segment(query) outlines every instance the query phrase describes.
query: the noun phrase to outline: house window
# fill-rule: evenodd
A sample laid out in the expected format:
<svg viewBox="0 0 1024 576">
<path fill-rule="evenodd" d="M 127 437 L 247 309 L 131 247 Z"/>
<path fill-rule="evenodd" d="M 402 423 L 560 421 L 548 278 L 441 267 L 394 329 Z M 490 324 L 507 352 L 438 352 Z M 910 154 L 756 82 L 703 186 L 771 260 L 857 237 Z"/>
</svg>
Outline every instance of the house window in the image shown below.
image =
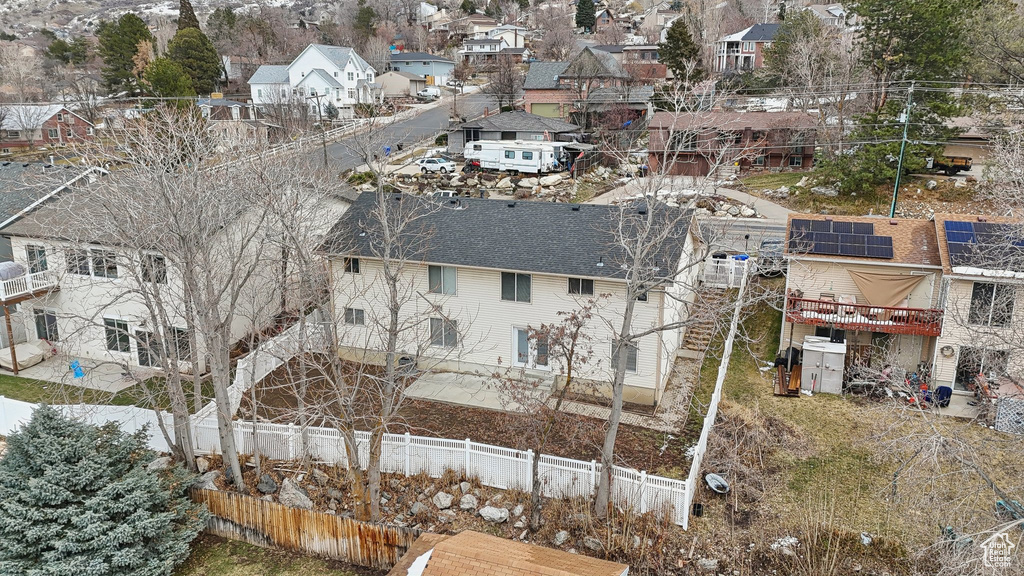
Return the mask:
<svg viewBox="0 0 1024 576">
<path fill-rule="evenodd" d="M 636 373 L 637 371 L 638 346 L 635 344 L 629 344 L 626 355 L 626 371 L 630 373 Z M 613 342 L 612 349 L 611 363 L 613 370 L 617 368 L 618 358 L 618 351 L 616 346 Z"/>
<path fill-rule="evenodd" d="M 90 276 L 90 258 L 87 250 L 79 250 L 69 250 L 66 254 L 66 273 L 85 276 Z"/>
<path fill-rule="evenodd" d="M 363 309 L 344 308 L 344 323 L 350 325 L 365 325 L 365 314 Z"/>
<path fill-rule="evenodd" d="M 641 302 L 648 302 L 648 290 L 643 287 L 638 288 L 638 293 L 636 297 L 636 301 Z"/>
<path fill-rule="evenodd" d="M 48 131 L 48 137 L 51 139 L 55 139 L 59 137 L 59 133 L 58 129 L 54 128 L 49 128 Z"/>
<path fill-rule="evenodd" d="M 354 81 L 354 74 L 353 72 L 349 72 L 348 71 L 347 76 L 348 81 Z"/>
<path fill-rule="evenodd" d="M 477 141 L 481 140 L 480 129 L 478 128 L 468 128 L 464 130 L 466 143 Z M 475 150 L 479 150 L 479 148 L 474 148 Z"/>
<path fill-rule="evenodd" d="M 458 341 L 457 328 L 457 321 L 439 318 L 430 318 L 430 335 L 431 345 L 441 347 L 455 347 Z"/>
<path fill-rule="evenodd" d="M 257 89 L 257 97 L 261 99 L 262 99 L 263 95 L 263 93 L 262 89 Z"/>
<path fill-rule="evenodd" d="M 531 296 L 532 278 L 530 274 L 526 274 L 510 272 L 501 272 L 501 299 L 506 301 L 527 302 L 531 302 Z"/>
<path fill-rule="evenodd" d="M 1005 350 L 994 350 L 977 347 L 962 346 L 960 350 L 954 380 L 954 386 L 956 390 L 970 391 L 975 389 L 977 379 L 980 374 L 990 381 L 1006 374 L 1009 352 Z"/>
<path fill-rule="evenodd" d="M 755 43 L 753 42 L 743 42 L 742 50 L 745 52 L 754 52 L 755 50 Z"/>
<path fill-rule="evenodd" d="M 334 71 L 333 74 L 333 75 L 336 79 L 339 75 L 339 73 L 338 71 Z"/>
<path fill-rule="evenodd" d="M 685 131 L 687 132 L 678 132 L 671 134 L 669 141 L 669 150 L 688 151 L 692 151 L 696 149 L 697 136 L 695 132 Z"/>
<path fill-rule="evenodd" d="M 758 155 L 758 156 L 754 158 L 752 164 L 756 166 L 763 166 L 765 163 L 765 156 L 763 155 Z"/>
<path fill-rule="evenodd" d="M 515 159 L 515 151 L 511 151 L 507 150 L 504 153 L 504 157 L 507 159 Z"/>
<path fill-rule="evenodd" d="M 344 258 L 344 271 L 347 272 L 356 274 L 360 273 L 360 262 L 358 258 Z"/>
<path fill-rule="evenodd" d="M 527 160 L 532 160 L 533 158 L 533 152 L 527 151 L 523 151 L 522 154 L 522 159 Z"/>
<path fill-rule="evenodd" d="M 91 256 L 93 271 L 93 275 L 97 277 L 114 278 L 118 278 L 118 272 L 115 255 L 112 251 L 95 250 L 91 250 Z"/>
<path fill-rule="evenodd" d="M 144 282 L 166 283 L 167 276 L 166 271 L 166 262 L 164 257 L 160 255 L 143 255 L 141 262 L 141 276 Z"/>
<path fill-rule="evenodd" d="M 568 278 L 568 293 L 572 295 L 594 295 L 594 282 L 592 279 L 574 278 Z"/>
<path fill-rule="evenodd" d="M 130 352 L 130 340 L 128 323 L 122 320 L 108 318 L 104 318 L 104 324 L 107 349 L 112 351 L 125 352 Z"/>
<path fill-rule="evenodd" d="M 64 122 L 65 120 L 64 114 L 63 113 L 59 113 L 56 115 L 56 119 L 58 123 Z"/>
<path fill-rule="evenodd" d="M 366 78 L 368 83 L 373 83 L 374 81 L 374 75 L 372 72 L 368 72 Z"/>
<path fill-rule="evenodd" d="M 791 167 L 801 167 L 803 163 L 803 156 L 797 155 L 790 155 L 788 165 Z"/>
<path fill-rule="evenodd" d="M 356 94 L 354 89 L 348 89 L 347 92 L 348 98 L 351 99 L 355 99 L 355 94 Z"/>
<path fill-rule="evenodd" d="M 974 282 L 969 314 L 969 323 L 974 325 L 995 326 L 1007 326 L 1012 318 L 1016 288 L 1012 285 Z"/>
<path fill-rule="evenodd" d="M 67 138 L 73 138 L 74 136 L 73 130 L 69 128 L 70 129 L 67 129 L 65 134 Z"/>
<path fill-rule="evenodd" d="M 183 359 L 187 360 L 191 358 L 191 340 L 190 333 L 185 329 L 175 327 L 171 327 L 171 338 L 174 343 L 177 356 L 179 360 Z"/>
<path fill-rule="evenodd" d="M 26 245 L 26 253 L 29 270 L 32 274 L 44 271 L 48 269 L 45 248 L 37 245 Z"/>
<path fill-rule="evenodd" d="M 160 366 L 160 359 L 158 351 L 158 343 L 153 333 L 146 331 L 140 331 L 136 330 L 135 335 L 137 346 L 137 352 L 138 362 L 140 366 Z"/>
<path fill-rule="evenodd" d="M 531 337 L 527 329 L 519 328 L 514 328 L 514 365 L 519 366 L 542 367 L 548 367 L 549 363 L 549 343 L 547 338 Z"/>
<path fill-rule="evenodd" d="M 8 130 L 7 133 L 8 138 L 13 139 L 17 139 L 21 137 L 21 132 L 17 130 Z"/>
<path fill-rule="evenodd" d="M 57 324 L 56 314 L 52 311 L 40 309 L 34 309 L 35 324 L 38 338 L 42 340 L 47 340 L 53 342 L 59 341 L 59 334 Z"/>
<path fill-rule="evenodd" d="M 453 295 L 456 294 L 456 268 L 448 266 L 440 266 L 430 265 L 428 268 L 428 291 L 432 293 Z"/>
<path fill-rule="evenodd" d="M 517 140 L 517 131 L 501 131 L 501 140 Z"/>
</svg>

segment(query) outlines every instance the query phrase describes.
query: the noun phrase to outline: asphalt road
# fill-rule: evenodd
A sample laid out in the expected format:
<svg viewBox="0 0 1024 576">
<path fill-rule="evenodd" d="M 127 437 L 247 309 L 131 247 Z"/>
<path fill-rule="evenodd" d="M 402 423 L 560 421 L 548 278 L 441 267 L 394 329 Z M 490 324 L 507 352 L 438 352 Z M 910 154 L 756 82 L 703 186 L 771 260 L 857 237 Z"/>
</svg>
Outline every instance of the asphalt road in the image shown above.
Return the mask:
<svg viewBox="0 0 1024 576">
<path fill-rule="evenodd" d="M 446 102 L 438 106 L 427 110 L 412 118 L 391 124 L 382 130 L 380 134 L 375 134 L 374 138 L 393 145 L 398 143 L 411 144 L 426 138 L 435 136 L 449 126 L 450 105 Z M 354 152 L 352 142 L 362 135 L 357 134 L 330 144 L 327 149 L 329 161 L 333 170 L 341 171 L 355 168 L 363 163 L 358 154 Z M 481 116 L 486 108 L 493 110 L 497 107 L 496 101 L 484 94 L 471 94 L 458 97 L 459 114 L 468 120 Z M 317 148 L 313 153 L 322 156 L 322 151 Z"/>
<path fill-rule="evenodd" d="M 711 241 L 713 250 L 725 250 L 752 253 L 756 252 L 762 240 L 769 239 L 783 239 L 785 234 L 785 223 L 762 219 L 706 218 L 701 220 L 702 235 Z"/>
</svg>

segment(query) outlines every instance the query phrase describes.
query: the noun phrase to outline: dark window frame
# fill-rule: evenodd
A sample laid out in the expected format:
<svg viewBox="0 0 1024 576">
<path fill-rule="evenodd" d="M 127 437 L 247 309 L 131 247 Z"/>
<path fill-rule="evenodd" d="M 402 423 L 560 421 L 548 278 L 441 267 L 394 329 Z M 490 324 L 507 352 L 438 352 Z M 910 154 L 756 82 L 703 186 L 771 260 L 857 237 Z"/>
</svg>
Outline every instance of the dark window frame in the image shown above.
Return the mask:
<svg viewBox="0 0 1024 576">
<path fill-rule="evenodd" d="M 571 277 L 568 280 L 568 294 L 573 295 L 594 295 L 594 280 L 592 279 Z"/>
</svg>

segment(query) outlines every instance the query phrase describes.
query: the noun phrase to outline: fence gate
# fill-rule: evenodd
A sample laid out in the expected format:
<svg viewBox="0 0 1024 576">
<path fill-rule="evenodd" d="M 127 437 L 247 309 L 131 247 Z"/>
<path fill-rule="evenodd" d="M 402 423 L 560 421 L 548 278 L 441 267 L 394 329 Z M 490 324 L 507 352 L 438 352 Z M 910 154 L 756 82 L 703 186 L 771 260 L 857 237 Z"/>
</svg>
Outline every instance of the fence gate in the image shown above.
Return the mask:
<svg viewBox="0 0 1024 576">
<path fill-rule="evenodd" d="M 703 281 L 706 286 L 717 288 L 738 288 L 747 273 L 750 259 L 731 258 L 712 258 L 706 261 L 704 266 Z"/>
</svg>

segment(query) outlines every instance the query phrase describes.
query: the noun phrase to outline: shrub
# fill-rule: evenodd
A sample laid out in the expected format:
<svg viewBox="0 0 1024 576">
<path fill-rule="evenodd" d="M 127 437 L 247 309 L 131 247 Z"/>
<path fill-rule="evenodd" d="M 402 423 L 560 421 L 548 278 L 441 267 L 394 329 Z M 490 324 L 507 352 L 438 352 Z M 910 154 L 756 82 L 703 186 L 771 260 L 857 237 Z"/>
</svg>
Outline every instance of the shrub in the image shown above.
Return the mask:
<svg viewBox="0 0 1024 576">
<path fill-rule="evenodd" d="M 113 422 L 99 428 L 67 418 L 51 407 L 37 408 L 27 426 L 8 437 L 8 450 L 0 465 L 0 574 L 49 576 L 77 574 L 93 576 L 122 575 L 133 576 L 168 575 L 188 557 L 190 543 L 204 526 L 207 516 L 205 508 L 190 501 L 186 493 L 193 477 L 178 465 L 157 472 L 146 469 L 155 456 L 146 446 L 146 433 L 125 434 Z"/>
</svg>

